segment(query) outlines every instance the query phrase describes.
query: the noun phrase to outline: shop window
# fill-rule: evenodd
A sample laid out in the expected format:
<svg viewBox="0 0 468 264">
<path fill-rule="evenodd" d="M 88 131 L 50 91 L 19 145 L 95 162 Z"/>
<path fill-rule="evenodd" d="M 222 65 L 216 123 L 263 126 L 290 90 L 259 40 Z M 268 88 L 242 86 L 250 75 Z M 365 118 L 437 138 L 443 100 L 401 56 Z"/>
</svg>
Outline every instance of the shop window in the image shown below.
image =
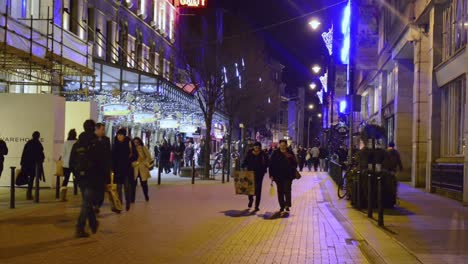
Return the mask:
<svg viewBox="0 0 468 264">
<path fill-rule="evenodd" d="M 387 136 L 387 142 L 393 142 L 395 141 L 394 134 L 394 115 L 386 120 Z"/>
<path fill-rule="evenodd" d="M 118 60 L 117 50 L 115 44 L 115 34 L 116 30 L 115 23 L 112 21 L 107 21 L 106 26 L 106 60 L 115 64 Z"/>
<path fill-rule="evenodd" d="M 163 2 L 160 3 L 159 16 L 159 20 L 158 22 L 159 28 L 164 34 L 166 31 L 166 10 L 165 3 Z"/>
<path fill-rule="evenodd" d="M 466 79 L 463 77 L 448 84 L 442 88 L 441 119 L 441 156 L 455 156 L 464 154 L 464 144 L 463 139 L 464 123 L 465 101 Z"/>
<path fill-rule="evenodd" d="M 466 45 L 468 36 L 468 0 L 453 0 L 450 5 L 445 8 L 443 12 L 443 60 L 447 60 L 455 53 Z"/>
</svg>

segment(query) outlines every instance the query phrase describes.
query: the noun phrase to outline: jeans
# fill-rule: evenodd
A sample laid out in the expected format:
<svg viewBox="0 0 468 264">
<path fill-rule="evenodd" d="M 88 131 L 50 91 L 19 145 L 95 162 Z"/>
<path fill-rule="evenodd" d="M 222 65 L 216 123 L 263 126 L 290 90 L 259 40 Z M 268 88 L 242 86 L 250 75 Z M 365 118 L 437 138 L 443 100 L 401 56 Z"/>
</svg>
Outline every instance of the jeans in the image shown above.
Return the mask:
<svg viewBox="0 0 468 264">
<path fill-rule="evenodd" d="M 288 179 L 284 180 L 275 181 L 277 186 L 278 201 L 281 209 L 281 211 L 283 211 L 285 207 L 291 207 L 291 194 L 292 180 Z"/>
<path fill-rule="evenodd" d="M 122 184 L 117 184 L 117 189 L 118 195 L 120 200 L 123 201 L 122 190 L 123 188 L 124 190 L 124 192 L 126 204 L 129 207 L 132 201 L 132 184 L 133 180 L 131 180 L 127 175 L 124 179 L 124 183 Z"/>
<path fill-rule="evenodd" d="M 325 171 L 325 166 L 326 168 L 325 164 L 326 166 L 325 161 L 325 159 L 319 159 L 320 165 L 320 169 L 321 171 Z"/>
<path fill-rule="evenodd" d="M 174 175 L 176 175 L 180 173 L 181 161 L 181 159 L 176 159 L 178 158 L 174 159 Z"/>
<path fill-rule="evenodd" d="M 84 231 L 86 224 L 87 220 L 88 221 L 91 228 L 95 228 L 97 223 L 96 216 L 93 209 L 93 205 L 94 195 L 95 191 L 91 188 L 87 186 L 84 184 L 80 184 L 80 188 L 82 195 L 82 204 L 80 214 L 78 218 L 77 225 L 77 230 L 80 231 Z"/>
<path fill-rule="evenodd" d="M 263 181 L 264 175 L 262 174 L 255 174 L 255 208 L 258 208 L 260 204 L 261 198 Z M 253 195 L 248 195 L 249 201 L 253 201 L 254 197 Z"/>
<path fill-rule="evenodd" d="M 319 159 L 315 157 L 311 159 L 313 160 L 312 161 L 314 168 L 315 172 L 317 172 L 319 163 Z"/>
</svg>

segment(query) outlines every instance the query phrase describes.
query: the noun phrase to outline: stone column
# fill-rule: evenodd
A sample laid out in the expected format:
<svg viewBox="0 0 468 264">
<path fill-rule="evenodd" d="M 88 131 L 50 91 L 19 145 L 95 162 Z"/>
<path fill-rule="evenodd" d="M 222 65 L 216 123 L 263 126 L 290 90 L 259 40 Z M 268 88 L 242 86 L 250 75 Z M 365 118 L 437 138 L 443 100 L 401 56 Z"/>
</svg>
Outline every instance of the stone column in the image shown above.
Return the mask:
<svg viewBox="0 0 468 264">
<path fill-rule="evenodd" d="M 431 183 L 432 185 L 432 164 L 436 159 L 440 157 L 441 125 L 441 91 L 433 77 L 432 85 L 428 91 L 428 115 L 429 113 L 428 123 L 427 140 L 428 144 L 427 149 L 426 172 L 426 191 L 432 192 Z M 443 31 L 442 26 L 442 8 L 437 4 L 430 13 L 430 23 L 429 21 L 430 31 L 429 35 L 433 42 L 433 48 L 430 52 L 430 56 L 432 60 L 431 70 L 436 65 L 437 65 L 441 62 L 442 42 L 442 38 L 437 36 L 441 36 Z"/>
<path fill-rule="evenodd" d="M 431 33 L 428 34 L 424 33 L 422 29 L 419 29 L 419 39 L 415 43 L 414 66 L 413 104 L 412 141 L 412 173 L 411 171 L 412 185 L 415 187 L 425 187 L 426 181 L 427 140 L 428 121 L 429 117 L 428 110 L 428 91 L 432 88 L 433 74 L 433 59 L 431 55 L 433 47 L 433 38 L 431 38 Z"/>
<path fill-rule="evenodd" d="M 412 140 L 412 135 L 407 132 L 412 130 L 413 110 L 413 94 L 414 72 L 414 62 L 410 59 L 403 59 L 395 62 L 395 70 L 396 76 L 394 108 L 395 124 L 395 143 L 402 160 L 404 170 L 398 174 L 398 180 L 403 181 L 409 181 L 411 178 Z"/>
</svg>

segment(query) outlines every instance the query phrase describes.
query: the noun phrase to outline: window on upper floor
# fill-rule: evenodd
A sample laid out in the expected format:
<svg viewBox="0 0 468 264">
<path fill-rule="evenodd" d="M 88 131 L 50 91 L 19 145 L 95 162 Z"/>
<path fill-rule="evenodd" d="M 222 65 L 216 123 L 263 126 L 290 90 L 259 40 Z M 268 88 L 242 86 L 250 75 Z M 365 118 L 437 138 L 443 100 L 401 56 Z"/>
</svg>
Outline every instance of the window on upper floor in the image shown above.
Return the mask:
<svg viewBox="0 0 468 264">
<path fill-rule="evenodd" d="M 464 142 L 463 138 L 464 126 L 464 120 L 466 88 L 466 78 L 462 77 L 442 87 L 441 108 L 441 156 L 455 156 L 464 154 Z"/>
<path fill-rule="evenodd" d="M 454 0 L 443 10 L 443 46 L 442 59 L 445 60 L 449 59 L 455 53 L 466 45 L 468 36 L 468 0 Z"/>
<path fill-rule="evenodd" d="M 171 8 L 170 10 L 170 14 L 169 31 L 169 38 L 170 40 L 174 40 L 175 38 L 175 29 L 174 31 L 175 25 L 175 10 Z"/>
<path fill-rule="evenodd" d="M 165 3 L 162 1 L 160 1 L 159 10 L 159 23 L 158 21 L 159 29 L 160 29 L 162 33 L 166 33 L 166 3 Z"/>
<path fill-rule="evenodd" d="M 127 67 L 132 68 L 136 67 L 135 66 L 135 59 L 136 61 L 135 55 L 136 51 L 135 48 L 136 38 L 130 35 L 128 35 L 127 54 Z"/>
<path fill-rule="evenodd" d="M 149 59 L 150 51 L 149 47 L 143 44 L 142 45 L 142 51 L 141 66 L 140 66 L 143 71 L 148 72 L 149 72 L 150 67 L 149 64 Z"/>
<path fill-rule="evenodd" d="M 393 71 L 388 71 L 387 79 L 386 92 L 386 103 L 389 103 L 394 100 L 395 96 L 396 80 L 396 69 L 391 70 Z"/>
</svg>

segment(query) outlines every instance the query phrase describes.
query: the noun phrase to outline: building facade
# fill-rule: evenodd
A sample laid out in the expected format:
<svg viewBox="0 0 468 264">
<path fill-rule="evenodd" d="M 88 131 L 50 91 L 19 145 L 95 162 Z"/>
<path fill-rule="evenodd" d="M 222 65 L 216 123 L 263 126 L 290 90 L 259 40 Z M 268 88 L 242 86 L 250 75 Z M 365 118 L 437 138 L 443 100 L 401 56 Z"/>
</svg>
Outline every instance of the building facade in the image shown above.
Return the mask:
<svg viewBox="0 0 468 264">
<path fill-rule="evenodd" d="M 402 155 L 405 169 L 404 173 L 400 176 L 402 180 L 410 179 L 415 187 L 423 187 L 432 192 L 441 192 L 468 203 L 468 154 L 465 150 L 465 143 L 468 132 L 466 109 L 467 105 L 466 81 L 468 70 L 468 55 L 466 48 L 468 29 L 468 0 L 428 1 L 406 1 L 394 0 L 375 7 L 379 18 L 377 63 L 374 69 L 359 70 L 359 88 L 358 93 L 362 95 L 362 120 L 368 123 L 376 123 L 386 127 L 388 140 L 394 141 Z"/>
</svg>

